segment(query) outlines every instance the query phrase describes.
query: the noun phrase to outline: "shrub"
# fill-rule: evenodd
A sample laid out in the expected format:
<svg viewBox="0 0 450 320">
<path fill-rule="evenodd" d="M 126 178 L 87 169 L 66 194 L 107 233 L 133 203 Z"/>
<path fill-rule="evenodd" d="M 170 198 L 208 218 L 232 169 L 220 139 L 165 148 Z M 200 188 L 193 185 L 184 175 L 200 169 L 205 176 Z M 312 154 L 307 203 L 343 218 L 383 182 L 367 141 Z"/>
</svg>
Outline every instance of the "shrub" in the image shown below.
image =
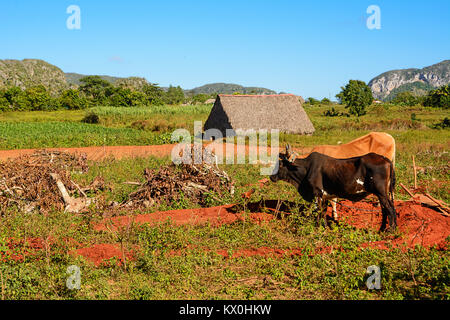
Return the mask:
<svg viewBox="0 0 450 320">
<path fill-rule="evenodd" d="M 70 110 L 85 109 L 88 105 L 88 103 L 85 97 L 81 96 L 79 90 L 70 89 L 64 91 L 59 98 L 59 106 Z"/>
<path fill-rule="evenodd" d="M 193 96 L 191 101 L 193 105 L 194 104 L 201 104 L 206 102 L 210 97 L 209 95 L 205 94 L 197 94 Z"/>
<path fill-rule="evenodd" d="M 306 102 L 307 103 L 311 105 L 319 105 L 320 103 L 320 101 L 312 97 L 309 97 Z"/>
<path fill-rule="evenodd" d="M 324 115 L 325 116 L 330 117 L 347 116 L 348 118 L 349 114 L 341 112 L 338 112 L 333 106 L 332 108 L 327 110 L 323 113 Z"/>
<path fill-rule="evenodd" d="M 436 123 L 431 126 L 434 129 L 449 129 L 450 127 L 450 119 L 447 117 L 446 117 L 440 122 Z"/>
<path fill-rule="evenodd" d="M 393 104 L 402 105 L 406 105 L 411 106 L 416 104 L 420 101 L 419 100 L 413 93 L 408 91 L 404 91 L 397 94 L 393 100 L 391 101 Z"/>
<path fill-rule="evenodd" d="M 100 121 L 99 116 L 94 113 L 90 112 L 91 113 L 86 114 L 84 118 L 81 120 L 83 123 L 94 124 L 98 124 Z"/>
<path fill-rule="evenodd" d="M 33 87 L 26 89 L 23 93 L 23 100 L 24 106 L 23 104 L 24 109 L 33 111 L 38 110 L 45 110 L 52 109 L 52 100 L 47 90 L 42 84 L 38 86 Z"/>
<path fill-rule="evenodd" d="M 449 109 L 450 107 L 450 83 L 449 85 L 445 85 L 435 90 L 430 91 L 429 93 L 426 97 L 424 103 L 425 106 L 438 108 Z"/>
<path fill-rule="evenodd" d="M 331 104 L 331 103 L 330 99 L 326 98 L 324 98 L 321 100 L 321 104 L 323 104 L 327 105 Z"/>
</svg>

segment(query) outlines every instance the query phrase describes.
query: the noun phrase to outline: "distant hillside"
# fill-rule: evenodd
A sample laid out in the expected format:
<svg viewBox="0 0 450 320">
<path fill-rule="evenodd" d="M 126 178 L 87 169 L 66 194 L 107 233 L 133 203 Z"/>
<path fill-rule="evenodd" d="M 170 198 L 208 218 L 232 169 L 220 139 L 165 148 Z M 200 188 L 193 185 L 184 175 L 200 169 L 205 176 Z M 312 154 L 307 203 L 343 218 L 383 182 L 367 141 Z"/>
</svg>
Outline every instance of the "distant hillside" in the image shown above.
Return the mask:
<svg viewBox="0 0 450 320">
<path fill-rule="evenodd" d="M 224 94 L 232 94 L 238 92 L 244 94 L 276 94 L 276 92 L 272 90 L 266 88 L 256 87 L 245 87 L 237 84 L 217 83 L 211 83 L 213 84 L 208 84 L 188 90 L 185 90 L 185 93 L 189 95 L 202 94 L 200 93 L 207 94 L 211 94 L 215 93 Z"/>
<path fill-rule="evenodd" d="M 385 100 L 392 99 L 397 92 L 407 91 L 411 91 L 417 94 L 422 94 L 431 89 L 450 83 L 450 60 L 446 60 L 422 69 L 405 69 L 388 71 L 376 77 L 370 81 L 368 85 L 371 87 L 373 94 L 376 99 Z"/>
<path fill-rule="evenodd" d="M 79 80 L 84 77 L 88 76 L 87 75 L 75 73 L 65 73 L 65 77 L 68 84 L 77 86 L 81 84 Z M 100 75 L 100 79 L 101 77 L 102 79 L 112 83 L 113 85 L 117 80 L 121 79 L 125 79 L 123 78 L 110 76 L 104 75 Z"/>
<path fill-rule="evenodd" d="M 429 91 L 434 89 L 435 87 L 425 82 L 419 81 L 414 82 L 402 84 L 402 85 L 392 90 L 389 95 L 388 95 L 383 99 L 386 101 L 390 101 L 395 98 L 397 94 L 403 92 L 407 91 L 412 93 L 417 96 L 427 95 L 428 91 Z"/>
<path fill-rule="evenodd" d="M 43 85 L 53 94 L 54 94 L 68 87 L 64 73 L 61 69 L 42 60 L 34 59 L 25 59 L 23 60 L 0 60 L 0 87 L 5 87 L 16 86 L 25 89 L 32 86 Z"/>
<path fill-rule="evenodd" d="M 0 60 L 0 88 L 3 87 L 17 86 L 23 89 L 38 85 L 43 85 L 51 91 L 52 95 L 70 87 L 75 87 L 80 85 L 80 79 L 88 75 L 70 72 L 65 74 L 61 69 L 42 60 L 34 59 L 26 59 L 24 60 Z M 202 93 L 209 94 L 217 93 L 224 94 L 232 94 L 236 92 L 244 94 L 276 94 L 276 92 L 267 88 L 255 87 L 245 87 L 237 84 L 217 83 L 213 83 L 184 91 L 186 95 L 193 95 Z M 140 89 L 144 85 L 149 83 L 145 78 L 133 77 L 116 77 L 105 75 L 100 75 L 101 78 L 117 86 Z M 167 91 L 168 87 L 162 87 L 162 89 Z"/>
</svg>

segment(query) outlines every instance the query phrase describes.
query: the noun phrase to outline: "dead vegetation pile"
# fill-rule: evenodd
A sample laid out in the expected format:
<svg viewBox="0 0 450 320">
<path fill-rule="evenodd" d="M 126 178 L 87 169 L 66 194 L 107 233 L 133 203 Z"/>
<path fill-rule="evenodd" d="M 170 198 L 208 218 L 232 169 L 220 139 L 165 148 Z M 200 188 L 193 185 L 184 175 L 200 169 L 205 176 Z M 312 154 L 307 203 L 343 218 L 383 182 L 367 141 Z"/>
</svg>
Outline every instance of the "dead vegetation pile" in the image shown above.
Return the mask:
<svg viewBox="0 0 450 320">
<path fill-rule="evenodd" d="M 195 164 L 193 160 L 191 164 L 180 163 L 164 166 L 157 170 L 144 169 L 144 175 L 145 181 L 138 190 L 130 194 L 126 206 L 136 208 L 149 207 L 155 204 L 168 204 L 179 201 L 186 200 L 203 206 L 208 204 L 208 199 L 211 198 L 221 202 L 223 196 L 227 193 L 234 194 L 234 188 L 233 183 L 226 172 L 218 168 L 213 161 L 203 161 L 199 164 Z"/>
<path fill-rule="evenodd" d="M 0 214 L 4 214 L 8 208 L 16 207 L 20 210 L 28 213 L 36 209 L 45 213 L 52 209 L 61 210 L 67 209 L 68 201 L 73 200 L 69 194 L 79 191 L 79 187 L 71 180 L 70 172 L 74 171 L 81 172 L 86 172 L 88 168 L 87 163 L 86 155 L 74 155 L 62 152 L 41 150 L 30 155 L 26 155 L 4 163 L 0 163 Z"/>
</svg>

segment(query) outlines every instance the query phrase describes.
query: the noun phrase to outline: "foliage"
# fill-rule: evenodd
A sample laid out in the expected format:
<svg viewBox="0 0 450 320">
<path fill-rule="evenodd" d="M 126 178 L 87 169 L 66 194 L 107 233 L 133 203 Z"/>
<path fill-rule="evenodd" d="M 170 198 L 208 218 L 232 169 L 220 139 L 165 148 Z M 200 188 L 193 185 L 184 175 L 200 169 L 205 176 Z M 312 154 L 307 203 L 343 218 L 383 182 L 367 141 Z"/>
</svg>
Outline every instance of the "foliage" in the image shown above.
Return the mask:
<svg viewBox="0 0 450 320">
<path fill-rule="evenodd" d="M 341 87 L 342 91 L 338 94 L 336 96 L 340 101 L 343 104 L 349 109 L 350 114 L 356 115 L 359 117 L 366 114 L 366 108 L 372 103 L 373 99 L 372 92 L 369 86 L 367 86 L 365 82 L 358 80 L 350 80 L 348 84 L 344 87 Z"/>
<path fill-rule="evenodd" d="M 77 90 L 72 89 L 68 89 L 63 92 L 59 98 L 59 107 L 71 110 L 76 110 L 83 109 L 88 107 L 88 102 L 86 98 Z"/>
<path fill-rule="evenodd" d="M 395 97 L 391 102 L 392 104 L 403 105 L 411 106 L 415 105 L 419 102 L 419 98 L 415 96 L 412 92 L 407 91 L 403 91 L 403 92 L 398 93 Z"/>
<path fill-rule="evenodd" d="M 331 103 L 330 99 L 326 98 L 324 98 L 321 100 L 321 104 L 325 104 L 326 105 L 331 104 Z"/>
<path fill-rule="evenodd" d="M 143 87 L 143 92 L 147 97 L 147 101 L 149 105 L 152 105 L 159 106 L 164 104 L 163 97 L 165 93 L 157 84 L 148 84 Z"/>
<path fill-rule="evenodd" d="M 348 118 L 349 114 L 343 112 L 339 112 L 339 111 L 334 108 L 336 107 L 332 107 L 331 109 L 326 110 L 323 114 L 324 116 L 329 117 L 347 116 Z"/>
<path fill-rule="evenodd" d="M 311 105 L 319 105 L 320 103 L 320 101 L 312 97 L 310 97 L 306 100 L 306 104 L 307 103 Z"/>
<path fill-rule="evenodd" d="M 126 107 L 141 106 L 146 104 L 147 97 L 143 92 L 133 91 L 128 88 L 118 87 L 113 89 L 112 88 L 112 93 L 109 97 L 108 102 L 112 105 L 118 107 Z"/>
<path fill-rule="evenodd" d="M 171 86 L 170 86 L 167 91 L 163 97 L 163 101 L 167 104 L 173 105 L 177 104 L 181 104 L 184 100 L 185 98 L 184 93 L 180 86 L 175 87 Z"/>
<path fill-rule="evenodd" d="M 446 117 L 441 121 L 432 125 L 431 127 L 434 129 L 449 129 L 450 127 L 450 118 Z"/>
<path fill-rule="evenodd" d="M 425 96 L 429 91 L 434 89 L 434 87 L 430 84 L 421 81 L 417 81 L 415 82 L 402 84 L 402 85 L 392 90 L 386 98 L 382 100 L 388 101 L 392 101 L 395 97 L 401 93 L 406 92 L 408 92 L 415 96 L 418 100 L 419 98 L 420 97 Z"/>
<path fill-rule="evenodd" d="M 38 86 L 33 87 L 26 89 L 23 93 L 23 99 L 24 109 L 33 111 L 38 110 L 49 110 L 56 109 L 56 105 L 55 105 L 46 89 L 42 84 Z"/>
<path fill-rule="evenodd" d="M 205 103 L 209 98 L 210 100 L 211 95 L 205 94 L 197 94 L 192 97 L 191 102 L 193 104 L 200 104 Z"/>
<path fill-rule="evenodd" d="M 450 107 L 450 83 L 430 92 L 429 93 L 426 98 L 424 104 L 425 106 L 445 109 L 449 109 Z"/>
<path fill-rule="evenodd" d="M 85 117 L 81 120 L 83 123 L 94 124 L 98 124 L 100 121 L 99 116 L 96 114 L 92 112 L 90 112 L 85 115 Z"/>
<path fill-rule="evenodd" d="M 101 105 L 106 103 L 107 97 L 111 95 L 113 90 L 113 87 L 111 83 L 103 79 L 98 76 L 87 76 L 79 80 L 82 83 L 79 88 L 80 92 L 82 92 L 87 98 L 91 100 L 93 105 Z"/>
</svg>

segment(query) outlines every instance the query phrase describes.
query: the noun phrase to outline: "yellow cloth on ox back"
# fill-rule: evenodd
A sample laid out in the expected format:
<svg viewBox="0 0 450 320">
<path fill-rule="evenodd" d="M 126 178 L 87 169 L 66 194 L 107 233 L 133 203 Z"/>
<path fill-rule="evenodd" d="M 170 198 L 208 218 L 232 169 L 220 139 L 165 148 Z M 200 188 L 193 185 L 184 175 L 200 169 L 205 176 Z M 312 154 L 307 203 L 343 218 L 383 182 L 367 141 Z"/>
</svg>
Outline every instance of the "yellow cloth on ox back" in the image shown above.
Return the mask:
<svg viewBox="0 0 450 320">
<path fill-rule="evenodd" d="M 314 147 L 310 153 L 301 155 L 297 155 L 297 158 L 305 158 L 313 152 L 321 153 L 338 159 L 342 159 L 360 156 L 373 152 L 374 153 L 384 156 L 390 160 L 395 164 L 395 140 L 391 135 L 381 132 L 372 132 L 345 144 L 337 145 L 322 145 Z"/>
</svg>

